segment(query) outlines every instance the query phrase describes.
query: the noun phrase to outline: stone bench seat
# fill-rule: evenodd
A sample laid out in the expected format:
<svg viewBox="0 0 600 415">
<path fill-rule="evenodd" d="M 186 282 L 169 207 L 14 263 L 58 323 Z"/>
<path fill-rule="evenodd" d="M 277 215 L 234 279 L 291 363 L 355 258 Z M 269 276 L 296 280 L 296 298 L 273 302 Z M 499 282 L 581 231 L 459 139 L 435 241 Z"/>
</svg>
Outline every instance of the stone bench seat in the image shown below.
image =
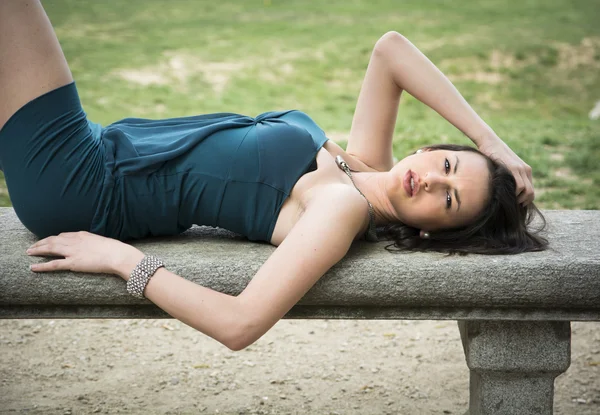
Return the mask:
<svg viewBox="0 0 600 415">
<path fill-rule="evenodd" d="M 355 242 L 345 258 L 329 270 L 285 317 L 308 319 L 403 319 L 458 320 L 467 362 L 471 371 L 470 414 L 552 414 L 554 378 L 567 369 L 570 363 L 570 321 L 600 321 L 600 211 L 544 211 L 548 224 L 549 250 L 510 256 L 469 255 L 448 257 L 440 253 L 391 253 L 383 249 L 390 241 L 377 243 Z M 117 276 L 63 272 L 37 274 L 29 270 L 29 263 L 47 261 L 39 257 L 29 257 L 24 250 L 38 239 L 23 227 L 12 208 L 0 208 L 0 318 L 171 318 L 148 300 L 135 299 L 126 292 L 125 281 Z M 276 247 L 264 243 L 254 243 L 226 230 L 195 226 L 181 235 L 170 237 L 157 237 L 129 242 L 145 253 L 160 256 L 169 270 L 200 285 L 231 295 L 239 295 Z"/>
</svg>

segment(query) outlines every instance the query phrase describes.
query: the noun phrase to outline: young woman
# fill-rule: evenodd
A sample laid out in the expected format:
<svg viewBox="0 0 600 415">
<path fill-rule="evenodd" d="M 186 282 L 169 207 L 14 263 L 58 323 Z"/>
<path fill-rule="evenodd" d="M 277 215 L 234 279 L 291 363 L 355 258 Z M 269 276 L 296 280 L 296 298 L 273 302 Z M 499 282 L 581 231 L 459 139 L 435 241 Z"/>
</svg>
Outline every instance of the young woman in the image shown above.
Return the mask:
<svg viewBox="0 0 600 415">
<path fill-rule="evenodd" d="M 474 111 L 444 75 L 405 37 L 395 32 L 386 33 L 376 42 L 359 96 L 346 151 L 329 139 L 308 115 L 296 110 L 269 112 L 254 117 L 225 113 L 159 120 L 127 118 L 105 127 L 88 120 L 81 106 L 73 78 L 47 15 L 38 0 L 5 0 L 0 3 L 0 160 L 15 212 L 26 227 L 41 239 L 30 247 L 29 255 L 63 257 L 33 267 L 38 272 L 61 270 L 116 274 L 128 281 L 128 290 L 135 295 L 143 295 L 174 317 L 221 342 L 232 350 L 239 350 L 256 341 L 296 303 L 326 271 L 344 257 L 354 240 L 392 239 L 400 249 L 487 253 L 513 253 L 544 249 L 547 242 L 526 229 L 535 209 L 531 168 L 515 155 Z M 195 224 L 217 226 L 278 246 L 242 293 L 233 297 L 197 285 L 168 271 L 158 260 L 123 242 L 147 236 L 177 234 Z M 478 148 L 448 145 L 428 146 L 394 164 L 391 144 L 400 98 L 404 90 L 427 104 L 474 141 Z"/>
</svg>

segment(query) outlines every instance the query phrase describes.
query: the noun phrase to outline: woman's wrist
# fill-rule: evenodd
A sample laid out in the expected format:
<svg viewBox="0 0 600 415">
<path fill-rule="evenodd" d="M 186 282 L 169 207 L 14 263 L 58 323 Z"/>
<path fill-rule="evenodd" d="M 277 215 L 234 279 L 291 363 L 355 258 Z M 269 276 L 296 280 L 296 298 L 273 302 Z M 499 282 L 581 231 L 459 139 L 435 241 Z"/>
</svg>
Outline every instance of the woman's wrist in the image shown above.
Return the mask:
<svg viewBox="0 0 600 415">
<path fill-rule="evenodd" d="M 479 148 L 483 146 L 492 142 L 502 141 L 498 135 L 490 128 L 488 128 L 477 134 L 470 137 L 474 144 Z"/>
<path fill-rule="evenodd" d="M 113 273 L 121 277 L 126 281 L 128 280 L 131 273 L 138 263 L 144 258 L 145 254 L 136 248 L 130 245 L 124 244 L 126 246 L 119 253 L 113 262 Z"/>
</svg>

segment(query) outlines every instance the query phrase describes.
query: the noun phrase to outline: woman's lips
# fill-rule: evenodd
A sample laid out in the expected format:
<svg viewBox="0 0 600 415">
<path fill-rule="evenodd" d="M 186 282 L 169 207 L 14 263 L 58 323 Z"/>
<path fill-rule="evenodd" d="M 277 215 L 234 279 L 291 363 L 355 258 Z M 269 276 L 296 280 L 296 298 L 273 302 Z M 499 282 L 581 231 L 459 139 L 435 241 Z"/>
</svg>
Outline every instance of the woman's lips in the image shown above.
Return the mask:
<svg viewBox="0 0 600 415">
<path fill-rule="evenodd" d="M 405 175 L 403 182 L 404 187 L 409 197 L 412 197 L 412 190 L 410 184 L 410 180 L 412 176 L 411 171 L 409 169 Z"/>
<path fill-rule="evenodd" d="M 410 198 L 411 197 L 413 196 L 418 192 L 419 188 L 418 176 L 416 172 L 412 172 L 411 170 L 408 170 L 403 180 L 403 184 L 406 191 Z M 414 184 L 414 190 L 412 189 L 410 183 L 412 177 Z"/>
</svg>

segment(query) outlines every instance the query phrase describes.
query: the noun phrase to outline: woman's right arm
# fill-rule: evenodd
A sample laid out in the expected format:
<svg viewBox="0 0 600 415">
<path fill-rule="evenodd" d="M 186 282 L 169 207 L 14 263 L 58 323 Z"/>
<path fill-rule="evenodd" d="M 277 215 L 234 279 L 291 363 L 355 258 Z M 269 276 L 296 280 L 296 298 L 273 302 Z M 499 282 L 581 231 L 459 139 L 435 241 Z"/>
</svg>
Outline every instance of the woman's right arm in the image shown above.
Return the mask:
<svg viewBox="0 0 600 415">
<path fill-rule="evenodd" d="M 497 135 L 473 109 L 450 81 L 429 59 L 406 38 L 397 32 L 390 32 L 383 36 L 389 37 L 389 42 L 384 43 L 387 49 L 385 53 L 389 61 L 389 67 L 394 81 L 398 86 L 436 111 L 473 141 L 482 152 L 493 159 L 504 163 L 514 175 L 516 181 L 518 201 L 525 204 L 531 203 L 534 198 L 534 193 L 531 167 L 518 157 Z"/>
<path fill-rule="evenodd" d="M 534 195 L 530 167 L 525 163 L 507 146 L 472 108 L 448 78 L 417 48 L 404 36 L 396 32 L 388 32 L 377 41 L 359 97 L 353 121 L 347 152 L 374 168 L 376 165 L 390 167 L 390 160 L 392 135 L 400 94 L 404 90 L 437 112 L 472 140 L 483 153 L 506 164 L 516 178 L 519 202 L 532 202 Z"/>
</svg>

